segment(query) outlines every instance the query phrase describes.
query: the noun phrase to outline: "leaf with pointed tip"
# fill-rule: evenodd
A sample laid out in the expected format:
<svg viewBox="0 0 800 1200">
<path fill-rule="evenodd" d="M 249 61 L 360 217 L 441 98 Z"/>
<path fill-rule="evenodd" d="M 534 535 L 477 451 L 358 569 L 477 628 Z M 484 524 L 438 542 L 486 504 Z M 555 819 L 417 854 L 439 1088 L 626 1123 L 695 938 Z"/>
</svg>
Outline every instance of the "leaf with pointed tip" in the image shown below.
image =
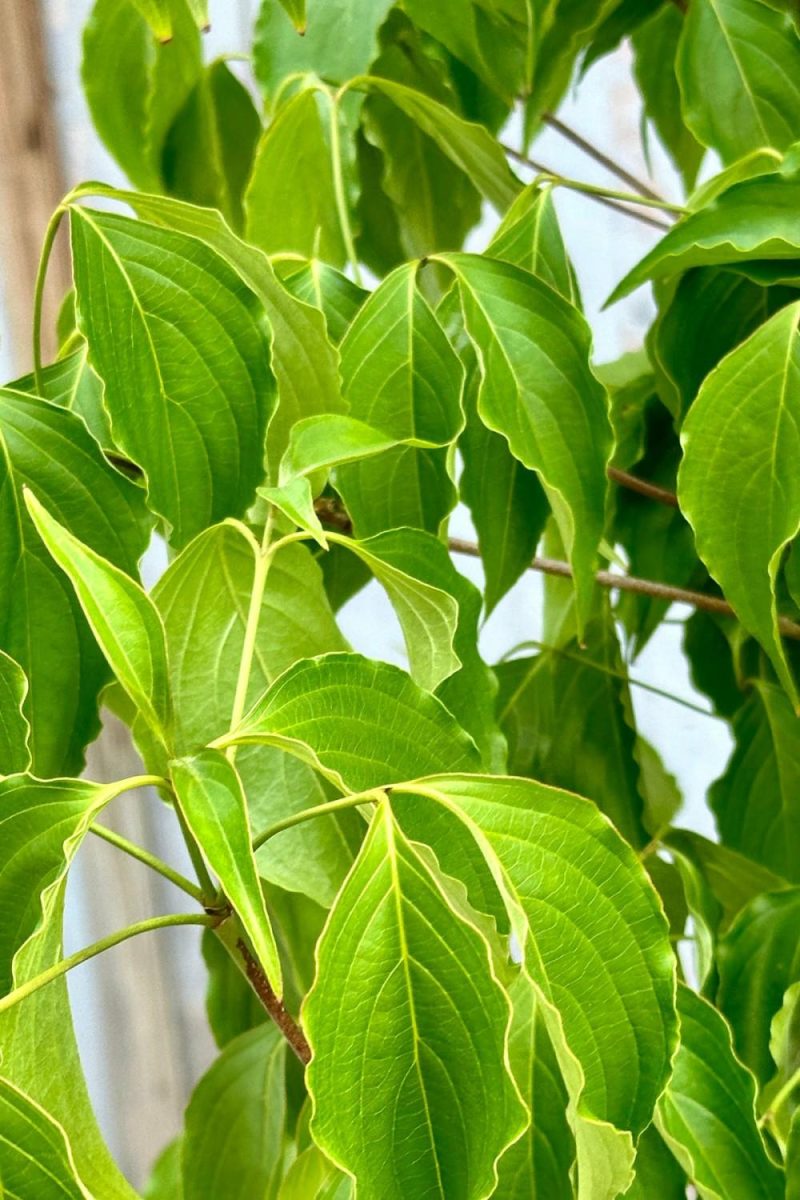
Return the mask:
<svg viewBox="0 0 800 1200">
<path fill-rule="evenodd" d="M 268 367 L 268 341 L 264 309 L 221 256 L 194 238 L 142 222 L 77 206 L 70 211 L 79 325 L 88 343 L 90 360 L 105 384 L 105 398 L 116 444 L 144 469 L 151 506 L 168 524 L 173 542 L 178 548 L 208 524 L 246 510 L 264 473 L 264 438 L 274 403 L 274 383 Z M 130 336 L 120 339 L 119 327 L 129 328 Z"/>
<path fill-rule="evenodd" d="M 785 991 L 782 1008 L 774 1016 L 771 1024 L 770 1051 L 777 1069 L 774 1077 L 764 1092 L 763 1101 L 767 1110 L 778 1092 L 788 1085 L 790 1080 L 800 1080 L 800 980 Z M 786 1103 L 773 1114 L 773 1119 L 786 1140 L 790 1139 L 792 1119 L 798 1108 L 798 1086 L 791 1088 Z"/>
<path fill-rule="evenodd" d="M 701 209 L 681 219 L 624 278 L 608 298 L 607 305 L 615 302 L 649 280 L 680 274 L 691 267 L 745 263 L 749 260 L 793 260 L 800 254 L 800 181 L 796 174 L 771 173 L 735 183 Z"/>
<path fill-rule="evenodd" d="M 753 680 L 750 695 L 734 718 L 735 749 L 724 773 L 713 785 L 709 797 L 723 843 L 759 862 L 787 880 L 800 884 L 800 723 L 784 694 L 779 688 L 760 680 Z"/>
<path fill-rule="evenodd" d="M 637 1153 L 635 1163 L 636 1177 L 632 1186 L 625 1194 L 626 1200 L 650 1200 L 657 1195 L 659 1200 L 686 1200 L 686 1176 L 653 1124 L 642 1135 L 637 1146 Z"/>
<path fill-rule="evenodd" d="M 275 1026 L 269 1022 L 239 1036 L 228 1044 L 197 1084 L 188 1105 L 181 1153 L 183 1188 L 183 1200 L 215 1200 L 224 1196 L 226 1200 L 276 1200 L 282 1168 L 286 1116 L 285 1071 L 286 1043 Z"/>
<path fill-rule="evenodd" d="M 166 632 L 175 722 L 176 752 L 188 755 L 225 732 L 230 725 L 258 549 L 243 527 L 227 523 L 203 532 L 172 562 L 153 590 L 153 600 L 161 614 Z M 283 548 L 270 567 L 256 633 L 255 650 L 246 693 L 247 705 L 253 703 L 276 678 L 299 659 L 347 646 L 333 618 L 323 590 L 320 570 L 305 547 L 294 545 Z M 360 831 L 358 818 L 348 822 L 349 813 L 308 821 L 273 840 L 257 857 L 260 875 L 278 885 L 303 892 L 322 905 L 330 905 L 349 867 Z M 290 813 L 325 802 L 328 797 L 312 769 L 270 747 L 241 747 L 235 760 L 248 800 L 251 824 L 257 831 Z"/>
<path fill-rule="evenodd" d="M 257 958 L 276 994 L 280 997 L 282 993 L 281 967 L 274 935 L 262 893 L 251 844 L 252 838 L 243 787 L 234 767 L 223 754 L 211 749 L 172 762 L 170 771 L 182 815 L 240 920 L 253 946 Z"/>
<path fill-rule="evenodd" d="M 258 146 L 245 198 L 247 240 L 268 253 L 296 253 L 308 258 L 318 255 L 335 266 L 341 266 L 347 258 L 338 215 L 334 180 L 324 121 L 328 120 L 332 102 L 314 90 L 308 88 L 286 102 L 264 132 Z M 296 203 L 298 194 L 306 197 L 303 204 Z"/>
<path fill-rule="evenodd" d="M 732 163 L 746 153 L 767 146 L 784 151 L 795 140 L 800 119 L 800 39 L 792 18 L 763 3 L 752 0 L 698 0 L 686 13 L 675 67 L 682 95 L 682 108 L 686 123 L 701 143 L 718 151 L 724 163 Z M 714 79 L 714 89 L 708 89 L 709 77 Z"/>
<path fill-rule="evenodd" d="M 72 583 L 85 615 L 112 670 L 152 731 L 162 742 L 171 739 L 172 718 L 165 635 L 157 610 L 140 585 L 118 568 L 81 542 L 50 515 L 32 492 L 27 491 L 25 497 L 29 513 L 50 554 Z"/>
<path fill-rule="evenodd" d="M 78 416 L 40 399 L 4 388 L 0 396 L 0 647 L 19 663 L 30 683 L 23 710 L 30 725 L 30 745 L 35 773 L 43 777 L 82 770 L 84 746 L 97 734 L 97 694 L 107 678 L 107 669 L 70 584 L 48 554 L 27 513 L 22 492 L 25 483 L 37 492 L 73 534 L 131 575 L 136 573 L 138 560 L 148 542 L 150 525 L 139 489 L 110 467 Z"/>
<path fill-rule="evenodd" d="M 527 82 L 528 31 L 525 24 L 510 19 L 497 8 L 478 4 L 463 5 L 459 0 L 442 0 L 433 6 L 424 0 L 404 0 L 404 8 L 414 23 L 440 42 L 458 59 L 464 63 L 496 93 L 512 104 Z"/>
<path fill-rule="evenodd" d="M 606 468 L 613 446 L 606 392 L 591 372 L 589 361 L 591 342 L 589 329 L 580 313 L 542 281 L 517 266 L 472 255 L 441 256 L 457 275 L 467 331 L 475 347 L 482 371 L 477 411 L 489 428 L 506 436 L 512 453 L 528 468 L 537 472 L 550 502 L 573 569 L 579 627 L 588 619 L 594 588 L 594 563 L 605 520 Z"/>
<path fill-rule="evenodd" d="M 578 283 L 563 240 L 554 204 L 552 187 L 531 184 L 518 195 L 495 232 L 487 250 L 488 256 L 517 265 L 541 279 L 577 308 L 581 307 Z"/>
<path fill-rule="evenodd" d="M 261 122 L 249 93 L 221 59 L 205 68 L 167 133 L 162 152 L 162 173 L 167 191 L 179 199 L 219 210 L 234 229 L 241 230 L 243 223 L 242 196 L 251 171 L 255 149 L 261 130 Z"/>
<path fill-rule="evenodd" d="M 55 404 L 74 412 L 83 419 L 95 440 L 106 449 L 113 445 L 107 412 L 104 407 L 102 384 L 88 363 L 88 348 L 81 338 L 80 348 L 44 368 L 41 374 L 41 390 L 37 387 L 34 374 L 27 375 L 10 385 L 13 389 L 33 395 L 39 395 Z"/>
<path fill-rule="evenodd" d="M 675 963 L 660 902 L 634 853 L 591 802 L 532 781 L 508 778 L 479 778 L 461 775 L 417 781 L 393 792 L 398 797 L 418 791 L 440 801 L 467 822 L 486 859 L 509 909 L 527 973 L 536 985 L 549 1032 L 570 1097 L 570 1120 L 576 1135 L 581 1200 L 609 1200 L 631 1183 L 635 1138 L 652 1119 L 653 1109 L 667 1079 L 677 1034 L 674 1000 Z"/>
<path fill-rule="evenodd" d="M 318 947 L 318 976 L 303 1008 L 304 1024 L 314 1052 L 306 1077 L 314 1100 L 313 1137 L 326 1154 L 354 1175 L 360 1191 L 389 1199 L 425 1195 L 474 1200 L 490 1195 L 496 1186 L 496 1160 L 525 1127 L 526 1115 L 507 1065 L 508 999 L 493 972 L 489 944 L 454 891 L 454 884 L 402 834 L 385 799 L 373 818 L 369 834 L 337 901 Z"/>
<path fill-rule="evenodd" d="M 28 682 L 22 669 L 14 659 L 0 649 L 0 776 L 28 771 L 31 763 L 29 743 L 30 727 L 24 714 L 23 707 L 28 687 Z"/>
<path fill-rule="evenodd" d="M 769 1047 L 771 1021 L 782 1005 L 785 992 L 794 983 L 800 980 L 800 943 L 796 935 L 800 918 L 800 887 L 757 896 L 741 910 L 718 945 L 717 954 L 719 985 L 716 997 L 717 1005 L 732 1027 L 736 1054 L 753 1072 L 761 1085 L 767 1084 L 775 1071 Z"/>
<path fill-rule="evenodd" d="M 800 476 L 795 468 L 800 454 L 800 339 L 797 332 L 800 304 L 794 303 L 776 314 L 719 364 L 705 382 L 684 423 L 682 437 L 684 456 L 678 479 L 678 493 L 682 511 L 695 531 L 698 553 L 723 590 L 745 628 L 756 636 L 770 657 L 782 683 L 795 706 L 800 700 L 779 636 L 774 586 L 783 549 L 800 530 Z"/>
<path fill-rule="evenodd" d="M 305 476 L 297 476 L 276 487 L 259 487 L 258 494 L 275 507 L 295 525 L 312 536 L 325 551 L 328 547 L 328 542 L 322 525 L 316 513 L 310 482 Z"/>
<path fill-rule="evenodd" d="M 479 770 L 479 758 L 475 745 L 437 698 L 424 692 L 399 668 L 351 653 L 325 655 L 299 663 L 280 677 L 246 716 L 235 733 L 235 742 L 276 744 L 330 776 L 341 790 L 357 792 L 431 772 L 466 769 Z"/>
<path fill-rule="evenodd" d="M 281 1184 L 278 1194 L 278 1200 L 351 1200 L 353 1181 L 332 1164 L 316 1146 L 312 1145 L 300 1153 L 289 1169 Z"/>
<path fill-rule="evenodd" d="M 283 484 L 300 475 L 309 475 L 317 471 L 382 454 L 394 448 L 401 439 L 374 424 L 344 414 L 326 414 L 302 420 L 292 427 L 289 443 L 280 465 L 279 483 Z"/>
<path fill-rule="evenodd" d="M 789 887 L 788 881 L 760 864 L 730 848 L 708 839 L 690 830 L 672 829 L 663 837 L 664 844 L 694 866 L 708 887 L 719 909 L 712 931 L 724 933 L 740 910 L 760 893 L 776 891 Z"/>
<path fill-rule="evenodd" d="M 755 1121 L 755 1082 L 734 1055 L 728 1027 L 714 1007 L 683 984 L 678 985 L 678 1004 L 681 1037 L 672 1075 L 657 1108 L 657 1126 L 704 1200 L 784 1200 L 783 1173 L 771 1162 Z"/>
<path fill-rule="evenodd" d="M 289 264 L 293 269 L 282 275 L 281 280 L 285 288 L 298 299 L 321 310 L 324 315 L 329 336 L 335 345 L 339 345 L 353 319 L 369 294 L 335 268 L 316 259 L 312 259 L 298 268 L 294 262 Z"/>
<path fill-rule="evenodd" d="M 262 252 L 237 237 L 226 224 L 220 213 L 167 198 L 98 187 L 96 193 L 126 202 L 144 219 L 176 230 L 205 242 L 228 263 L 263 305 L 272 330 L 271 361 L 278 384 L 280 404 L 269 425 L 267 441 L 267 459 L 272 473 L 277 473 L 277 465 L 287 445 L 291 428 L 300 419 L 317 413 L 342 412 L 344 407 L 339 380 L 338 354 L 328 338 L 324 316 L 318 309 L 290 294 L 278 279 L 270 261 Z"/>
<path fill-rule="evenodd" d="M 295 27 L 298 33 L 305 35 L 307 19 L 306 12 L 306 0 L 279 0 L 279 1 Z"/>
<path fill-rule="evenodd" d="M 2 1195 L 11 1200 L 24 1200 L 28 1197 L 38 1200 L 93 1200 L 90 1194 L 78 1177 L 68 1139 L 62 1127 L 40 1106 L 10 1081 L 0 1076 L 0 1126 L 4 1134 L 0 1138 L 0 1184 Z"/>
<path fill-rule="evenodd" d="M 360 537 L 406 525 L 436 532 L 457 498 L 450 475 L 448 448 L 463 427 L 462 405 L 463 367 L 433 312 L 416 285 L 417 264 L 406 264 L 386 278 L 358 312 L 341 345 L 343 392 L 352 416 L 395 437 L 398 442 L 417 441 L 443 449 L 415 449 L 403 446 L 377 461 L 354 464 L 338 470 L 336 483 Z"/>
</svg>

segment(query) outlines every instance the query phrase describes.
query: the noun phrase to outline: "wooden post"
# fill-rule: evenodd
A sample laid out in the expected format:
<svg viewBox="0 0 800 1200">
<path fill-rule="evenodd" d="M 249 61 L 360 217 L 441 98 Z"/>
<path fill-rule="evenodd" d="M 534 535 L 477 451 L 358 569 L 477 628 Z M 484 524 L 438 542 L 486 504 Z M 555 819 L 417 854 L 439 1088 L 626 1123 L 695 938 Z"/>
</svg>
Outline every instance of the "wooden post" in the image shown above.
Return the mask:
<svg viewBox="0 0 800 1200">
<path fill-rule="evenodd" d="M 0 54 L 0 201 L 2 216 L 0 223 L 0 263 L 3 281 L 3 299 L 14 371 L 20 374 L 30 369 L 32 363 L 31 324 L 35 279 L 43 237 L 49 218 L 66 191 L 54 115 L 39 0 L 0 0 L 0 22 L 3 44 Z M 44 318 L 43 345 L 46 356 L 55 350 L 54 325 L 58 307 L 71 282 L 66 237 L 60 235 L 51 260 Z"/>
</svg>

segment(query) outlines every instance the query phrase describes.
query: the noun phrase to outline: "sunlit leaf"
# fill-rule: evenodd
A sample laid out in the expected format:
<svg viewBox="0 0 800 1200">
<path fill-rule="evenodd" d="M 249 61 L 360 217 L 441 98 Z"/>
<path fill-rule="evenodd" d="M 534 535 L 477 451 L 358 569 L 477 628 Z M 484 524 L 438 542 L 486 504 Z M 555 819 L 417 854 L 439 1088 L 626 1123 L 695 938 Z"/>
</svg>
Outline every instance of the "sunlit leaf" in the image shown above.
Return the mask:
<svg viewBox="0 0 800 1200">
<path fill-rule="evenodd" d="M 28 686 L 26 676 L 17 662 L 0 650 L 0 776 L 27 771 L 31 762 L 29 743 L 30 727 L 23 711 L 23 706 Z"/>
<path fill-rule="evenodd" d="M 42 1108 L 6 1079 L 0 1077 L 0 1127 L 4 1131 L 0 1143 L 0 1184 L 9 1200 L 35 1196 L 39 1200 L 91 1200 L 91 1195 L 77 1176 L 70 1147 L 63 1128 Z"/>
</svg>

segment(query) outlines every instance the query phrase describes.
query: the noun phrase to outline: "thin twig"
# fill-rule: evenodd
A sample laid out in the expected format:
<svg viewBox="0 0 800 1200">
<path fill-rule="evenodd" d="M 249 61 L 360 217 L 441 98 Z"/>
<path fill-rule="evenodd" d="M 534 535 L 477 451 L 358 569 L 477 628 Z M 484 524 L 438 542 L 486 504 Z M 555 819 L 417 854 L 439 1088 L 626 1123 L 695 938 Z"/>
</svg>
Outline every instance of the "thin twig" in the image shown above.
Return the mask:
<svg viewBox="0 0 800 1200">
<path fill-rule="evenodd" d="M 306 1065 L 311 1059 L 311 1048 L 300 1026 L 288 1012 L 282 1002 L 276 995 L 269 983 L 260 965 L 251 953 L 245 942 L 240 938 L 236 943 L 236 947 L 243 960 L 247 977 L 254 991 L 268 1014 L 277 1026 L 302 1064 Z"/>
<path fill-rule="evenodd" d="M 699 610 L 736 618 L 734 610 L 728 602 L 716 597 L 663 583 L 626 575 L 621 575 L 603 570 L 595 573 L 595 580 L 600 586 L 648 596 L 668 602 L 685 603 Z M 529 568 L 558 577 L 572 578 L 572 569 L 567 562 L 547 558 L 535 557 Z M 449 548 L 457 553 L 479 557 L 480 553 L 477 544 L 458 538 L 449 538 Z M 778 616 L 778 625 L 781 635 L 800 641 L 800 624 L 784 616 Z"/>
<path fill-rule="evenodd" d="M 669 490 L 614 467 L 608 467 L 607 472 L 609 478 L 613 481 L 627 489 L 671 507 L 675 508 L 679 507 L 677 495 Z"/>
<path fill-rule="evenodd" d="M 130 841 L 115 831 L 101 824 L 93 823 L 89 830 L 98 837 L 145 865 L 171 882 L 175 886 L 202 904 L 205 898 L 201 889 L 168 864 L 142 847 Z"/>
<path fill-rule="evenodd" d="M 647 184 L 631 173 L 600 150 L 552 113 L 544 112 L 542 119 L 555 130 L 625 183 L 643 196 L 653 200 L 660 201 L 664 199 Z"/>
<path fill-rule="evenodd" d="M 592 200 L 661 231 L 667 231 L 671 228 L 669 224 L 637 209 L 629 207 L 625 204 L 595 192 L 579 192 Z M 559 175 L 550 168 L 505 144 L 500 143 L 501 147 L 507 155 L 519 163 L 541 173 L 557 179 Z"/>
</svg>

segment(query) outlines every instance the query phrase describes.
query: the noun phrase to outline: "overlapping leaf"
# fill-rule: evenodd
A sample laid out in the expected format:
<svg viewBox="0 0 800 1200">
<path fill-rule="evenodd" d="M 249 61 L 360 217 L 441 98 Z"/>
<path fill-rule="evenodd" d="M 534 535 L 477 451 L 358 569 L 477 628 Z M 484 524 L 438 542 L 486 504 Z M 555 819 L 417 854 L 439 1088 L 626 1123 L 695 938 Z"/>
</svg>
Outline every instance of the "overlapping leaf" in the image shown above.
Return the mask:
<svg viewBox="0 0 800 1200">
<path fill-rule="evenodd" d="M 29 743 L 30 727 L 24 714 L 23 707 L 28 685 L 22 668 L 8 655 L 0 650 L 0 776 L 27 771 L 30 765 L 30 754 Z"/>
<path fill-rule="evenodd" d="M 92 1200 L 90 1194 L 78 1178 L 69 1144 L 63 1129 L 38 1105 L 6 1079 L 0 1077 L 0 1126 L 3 1132 L 0 1142 L 0 1184 L 9 1199 L 37 1196 L 37 1200 Z"/>
</svg>

